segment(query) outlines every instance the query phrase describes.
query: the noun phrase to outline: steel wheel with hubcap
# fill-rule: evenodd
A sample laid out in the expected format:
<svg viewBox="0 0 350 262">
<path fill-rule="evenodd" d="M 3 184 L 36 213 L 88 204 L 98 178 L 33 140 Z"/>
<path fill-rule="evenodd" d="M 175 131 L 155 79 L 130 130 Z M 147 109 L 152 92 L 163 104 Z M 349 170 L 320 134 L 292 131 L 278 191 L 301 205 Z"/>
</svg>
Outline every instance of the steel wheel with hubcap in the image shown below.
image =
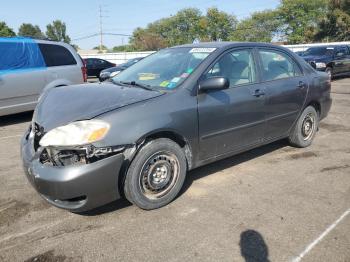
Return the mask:
<svg viewBox="0 0 350 262">
<path fill-rule="evenodd" d="M 151 199 L 155 199 L 160 198 L 168 193 L 174 186 L 178 178 L 179 168 L 179 164 L 177 159 L 175 155 L 167 152 L 159 152 L 149 158 L 144 165 L 141 171 L 140 182 L 140 189 L 147 198 Z"/>
<path fill-rule="evenodd" d="M 183 184 L 186 175 L 187 165 L 185 155 L 181 147 L 171 139 L 161 138 L 149 142 L 144 145 L 137 154 L 131 164 L 126 175 L 124 183 L 124 192 L 127 199 L 134 204 L 143 209 L 149 210 L 161 207 L 172 201 L 178 194 Z"/>
<path fill-rule="evenodd" d="M 313 106 L 309 106 L 304 109 L 304 110 L 300 116 L 293 129 L 289 137 L 289 140 L 292 145 L 299 147 L 305 147 L 309 146 L 312 142 L 316 133 L 318 126 L 318 114 L 314 107 Z"/>
</svg>

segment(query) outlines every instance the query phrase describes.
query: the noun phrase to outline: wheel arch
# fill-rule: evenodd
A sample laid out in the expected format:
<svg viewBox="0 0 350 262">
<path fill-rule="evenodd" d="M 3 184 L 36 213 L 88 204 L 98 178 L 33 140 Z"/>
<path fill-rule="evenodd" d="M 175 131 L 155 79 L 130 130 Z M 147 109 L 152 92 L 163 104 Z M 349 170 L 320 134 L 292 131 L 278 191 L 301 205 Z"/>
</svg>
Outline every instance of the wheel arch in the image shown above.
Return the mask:
<svg viewBox="0 0 350 262">
<path fill-rule="evenodd" d="M 162 138 L 166 138 L 171 140 L 179 145 L 184 151 L 187 163 L 188 169 L 192 169 L 192 162 L 193 158 L 191 146 L 188 140 L 182 135 L 178 132 L 171 130 L 163 129 L 165 130 L 156 130 L 143 136 L 138 140 L 136 144 L 139 145 L 151 140 Z"/>
<path fill-rule="evenodd" d="M 126 158 L 120 172 L 118 180 L 119 188 L 119 192 L 124 195 L 124 191 L 123 191 L 126 175 L 130 165 L 136 155 L 145 143 L 152 140 L 160 138 L 166 138 L 171 140 L 179 145 L 184 151 L 185 156 L 188 170 L 192 169 L 193 163 L 193 156 L 191 147 L 189 141 L 182 135 L 180 133 L 173 130 L 161 129 L 163 130 L 155 130 L 151 132 L 144 135 L 137 140 L 134 146 L 135 151 L 130 154 L 128 158 Z"/>
<path fill-rule="evenodd" d="M 304 109 L 308 107 L 309 106 L 310 106 L 314 107 L 319 117 L 321 114 L 321 105 L 318 101 L 314 100 L 311 101 L 307 104 L 306 105 Z"/>
</svg>

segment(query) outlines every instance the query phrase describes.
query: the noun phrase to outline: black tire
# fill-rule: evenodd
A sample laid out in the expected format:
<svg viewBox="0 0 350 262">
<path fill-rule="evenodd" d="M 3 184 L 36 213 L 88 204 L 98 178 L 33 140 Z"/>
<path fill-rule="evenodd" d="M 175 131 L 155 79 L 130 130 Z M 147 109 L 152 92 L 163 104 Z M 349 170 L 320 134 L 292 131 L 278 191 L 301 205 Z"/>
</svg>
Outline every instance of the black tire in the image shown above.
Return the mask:
<svg viewBox="0 0 350 262">
<path fill-rule="evenodd" d="M 319 119 L 319 117 L 317 112 L 313 106 L 309 106 L 304 109 L 304 110 L 297 121 L 289 137 L 289 142 L 294 146 L 303 148 L 306 147 L 310 146 L 313 140 L 318 129 Z"/>
<path fill-rule="evenodd" d="M 331 80 L 333 77 L 333 68 L 331 67 L 326 67 L 325 71 L 329 76 Z"/>
<path fill-rule="evenodd" d="M 156 209 L 166 205 L 172 201 L 177 195 L 181 189 L 185 179 L 187 170 L 187 165 L 184 152 L 178 144 L 169 139 L 161 138 L 160 139 L 152 140 L 142 147 L 133 160 L 127 172 L 124 183 L 124 192 L 125 196 L 130 202 L 143 209 L 148 210 Z"/>
</svg>

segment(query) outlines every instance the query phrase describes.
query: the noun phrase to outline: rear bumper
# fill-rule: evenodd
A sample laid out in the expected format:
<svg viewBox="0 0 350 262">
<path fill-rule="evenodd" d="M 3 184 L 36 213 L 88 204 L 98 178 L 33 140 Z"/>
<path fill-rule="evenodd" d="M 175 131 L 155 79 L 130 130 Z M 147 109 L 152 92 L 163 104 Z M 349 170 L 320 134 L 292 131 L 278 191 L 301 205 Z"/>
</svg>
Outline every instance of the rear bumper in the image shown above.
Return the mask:
<svg viewBox="0 0 350 262">
<path fill-rule="evenodd" d="M 57 167 L 43 164 L 39 161 L 40 149 L 35 153 L 31 142 L 24 137 L 21 143 L 21 151 L 24 171 L 26 176 L 31 184 L 42 197 L 51 204 L 57 207 L 77 212 L 86 211 L 105 204 L 120 198 L 118 183 L 119 173 L 124 160 L 124 155 L 121 153 L 98 161 L 90 164 L 76 165 L 61 167 Z"/>
</svg>

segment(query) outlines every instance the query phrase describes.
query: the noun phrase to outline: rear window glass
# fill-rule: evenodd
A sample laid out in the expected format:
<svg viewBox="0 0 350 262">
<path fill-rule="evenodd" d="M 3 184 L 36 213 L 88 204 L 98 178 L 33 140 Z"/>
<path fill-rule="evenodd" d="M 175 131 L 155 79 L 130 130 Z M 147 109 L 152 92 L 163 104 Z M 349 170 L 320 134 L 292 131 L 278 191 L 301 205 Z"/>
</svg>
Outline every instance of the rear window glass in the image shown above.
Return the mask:
<svg viewBox="0 0 350 262">
<path fill-rule="evenodd" d="M 33 41 L 25 39 L 20 41 L 13 39 L 5 39 L 7 40 L 0 39 L 0 69 L 1 73 L 6 71 L 19 70 L 27 70 L 32 69 L 43 68 L 46 66 L 44 60 L 40 51 L 37 44 Z"/>
<path fill-rule="evenodd" d="M 47 44 L 39 44 L 39 47 L 43 55 L 45 62 L 48 67 L 57 66 L 72 65 L 76 65 L 77 63 L 70 51 L 64 47 L 59 45 Z"/>
</svg>

